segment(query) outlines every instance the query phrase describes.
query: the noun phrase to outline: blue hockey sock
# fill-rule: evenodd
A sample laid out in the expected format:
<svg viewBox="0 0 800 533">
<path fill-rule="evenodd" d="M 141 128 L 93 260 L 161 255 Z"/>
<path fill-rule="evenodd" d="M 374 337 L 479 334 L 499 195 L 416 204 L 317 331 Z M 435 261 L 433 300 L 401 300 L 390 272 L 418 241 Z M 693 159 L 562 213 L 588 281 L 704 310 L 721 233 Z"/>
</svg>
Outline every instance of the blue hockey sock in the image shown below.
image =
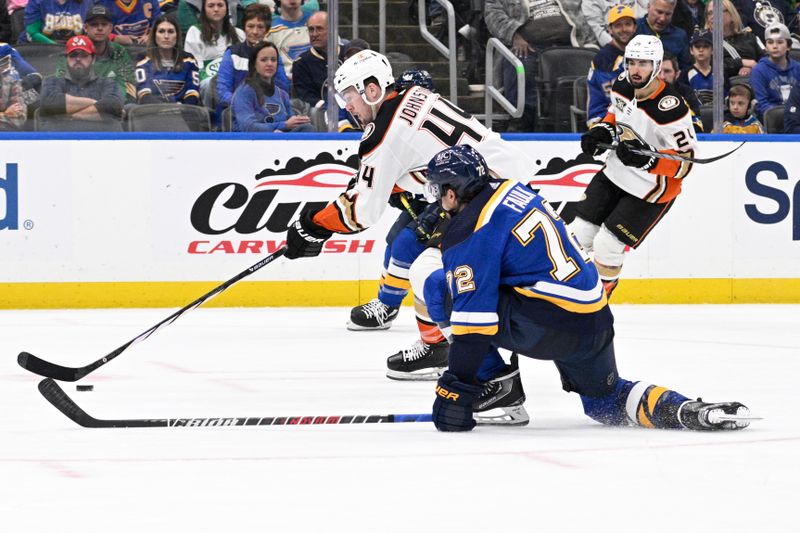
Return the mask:
<svg viewBox="0 0 800 533">
<path fill-rule="evenodd" d="M 399 307 L 410 289 L 409 272 L 410 266 L 426 247 L 419 242 L 415 234 L 409 228 L 405 228 L 397 234 L 391 244 L 391 252 L 384 274 L 378 297 L 381 302 L 390 307 Z"/>
<path fill-rule="evenodd" d="M 604 397 L 598 398 L 592 398 L 581 395 L 584 411 L 591 418 L 601 423 L 609 425 L 639 425 L 643 427 L 665 429 L 676 429 L 682 427 L 677 416 L 678 409 L 683 402 L 688 401 L 686 397 L 674 391 L 643 382 L 633 382 L 620 378 L 616 382 L 614 392 Z"/>
<path fill-rule="evenodd" d="M 477 378 L 482 382 L 488 381 L 494 377 L 500 372 L 505 370 L 507 366 L 500 355 L 496 347 L 492 346 L 480 366 L 477 373 Z"/>
</svg>

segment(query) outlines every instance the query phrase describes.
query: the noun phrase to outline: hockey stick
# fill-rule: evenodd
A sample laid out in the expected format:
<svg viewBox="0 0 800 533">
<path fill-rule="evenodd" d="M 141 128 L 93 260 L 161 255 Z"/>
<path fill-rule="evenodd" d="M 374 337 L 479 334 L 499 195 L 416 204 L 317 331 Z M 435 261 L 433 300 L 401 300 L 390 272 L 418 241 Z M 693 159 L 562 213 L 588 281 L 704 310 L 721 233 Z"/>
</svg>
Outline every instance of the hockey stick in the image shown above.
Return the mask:
<svg viewBox="0 0 800 533">
<path fill-rule="evenodd" d="M 286 253 L 286 245 L 258 262 L 174 313 L 154 326 L 100 359 L 88 365 L 76 368 L 63 366 L 46 361 L 28 352 L 23 351 L 18 356 L 18 364 L 25 369 L 37 374 L 54 379 L 73 382 L 80 379 L 119 356 L 130 347 L 146 339 L 157 331 L 176 321 L 181 315 L 198 307 L 239 281 L 255 272 Z"/>
<path fill-rule="evenodd" d="M 55 381 L 47 377 L 39 383 L 38 388 L 45 399 L 78 425 L 89 428 L 99 428 L 188 427 L 268 426 L 285 425 L 314 425 L 411 422 L 432 422 L 432 414 L 404 414 L 341 416 L 299 416 L 277 417 L 226 417 L 204 418 L 142 419 L 97 419 L 87 413 L 75 403 Z"/>
<path fill-rule="evenodd" d="M 671 160 L 683 161 L 693 163 L 702 164 L 706 164 L 714 162 L 724 158 L 732 154 L 742 147 L 747 142 L 743 142 L 738 146 L 729 152 L 710 158 L 695 158 L 687 156 L 683 156 L 678 154 L 672 154 L 664 153 L 643 148 L 631 148 L 630 151 L 636 154 Z M 617 144 L 598 143 L 597 147 L 607 150 L 616 150 Z"/>
</svg>

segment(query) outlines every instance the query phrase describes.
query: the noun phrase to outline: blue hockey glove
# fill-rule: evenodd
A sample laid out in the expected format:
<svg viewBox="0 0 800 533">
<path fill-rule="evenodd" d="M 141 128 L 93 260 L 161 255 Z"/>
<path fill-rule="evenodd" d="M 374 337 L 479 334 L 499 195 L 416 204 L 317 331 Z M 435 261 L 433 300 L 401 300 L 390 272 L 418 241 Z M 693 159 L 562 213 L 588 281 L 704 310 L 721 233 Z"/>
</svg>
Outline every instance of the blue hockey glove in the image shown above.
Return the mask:
<svg viewBox="0 0 800 533">
<path fill-rule="evenodd" d="M 582 152 L 592 156 L 597 156 L 605 152 L 605 149 L 599 148 L 598 143 L 612 144 L 614 139 L 615 132 L 615 128 L 612 124 L 605 122 L 599 122 L 588 131 L 581 136 L 581 148 Z"/>
<path fill-rule="evenodd" d="M 466 384 L 458 380 L 455 374 L 445 371 L 438 381 L 436 389 L 436 398 L 433 405 L 432 414 L 433 423 L 439 431 L 449 432 L 454 431 L 469 431 L 473 429 L 476 423 L 473 418 L 473 404 L 479 396 L 483 389 L 479 386 Z"/>
<path fill-rule="evenodd" d="M 644 149 L 653 150 L 649 145 L 637 139 L 632 140 L 626 140 L 618 144 L 616 150 L 616 154 L 620 161 L 627 166 L 647 171 L 653 168 L 657 163 L 657 158 L 653 156 L 645 155 L 631 152 L 631 149 Z"/>
<path fill-rule="evenodd" d="M 301 257 L 315 257 L 319 255 L 325 242 L 332 236 L 332 232 L 320 226 L 313 221 L 313 216 L 319 211 L 306 209 L 301 213 L 299 218 L 288 228 L 286 239 L 287 250 L 284 256 L 289 259 L 295 259 Z"/>
</svg>

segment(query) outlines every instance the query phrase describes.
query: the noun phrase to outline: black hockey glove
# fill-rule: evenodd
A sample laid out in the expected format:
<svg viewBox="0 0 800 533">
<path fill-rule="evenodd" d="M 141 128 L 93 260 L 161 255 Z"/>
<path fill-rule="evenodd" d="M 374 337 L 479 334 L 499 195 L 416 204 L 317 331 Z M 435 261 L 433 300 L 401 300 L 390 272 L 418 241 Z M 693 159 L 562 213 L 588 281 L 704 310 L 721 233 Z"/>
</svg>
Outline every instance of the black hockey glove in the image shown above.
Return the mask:
<svg viewBox="0 0 800 533">
<path fill-rule="evenodd" d="M 301 212 L 300 217 L 288 228 L 286 240 L 287 250 L 284 256 L 289 259 L 295 259 L 301 257 L 315 257 L 319 255 L 325 242 L 332 236 L 332 232 L 320 226 L 313 221 L 313 216 L 319 211 L 307 209 Z"/>
<path fill-rule="evenodd" d="M 437 429 L 444 432 L 469 431 L 473 429 L 476 424 L 473 418 L 473 404 L 479 396 L 483 389 L 479 386 L 466 384 L 458 380 L 457 376 L 446 370 L 438 381 L 436 389 L 436 397 L 432 411 L 432 421 Z"/>
<path fill-rule="evenodd" d="M 441 242 L 443 233 L 450 221 L 448 213 L 437 203 L 433 203 L 428 205 L 418 217 L 416 221 L 412 222 L 413 229 L 419 241 L 423 242 L 430 247 L 437 247 Z"/>
<path fill-rule="evenodd" d="M 647 171 L 653 168 L 657 163 L 657 158 L 654 156 L 640 154 L 632 152 L 631 149 L 644 149 L 653 150 L 649 145 L 637 139 L 624 141 L 618 144 L 616 150 L 616 154 L 620 161 L 627 166 Z"/>
<path fill-rule="evenodd" d="M 605 149 L 599 148 L 598 143 L 612 144 L 614 139 L 615 131 L 615 127 L 609 123 L 601 121 L 595 125 L 587 132 L 581 136 L 581 148 L 582 152 L 592 156 L 597 156 L 605 152 Z"/>
</svg>

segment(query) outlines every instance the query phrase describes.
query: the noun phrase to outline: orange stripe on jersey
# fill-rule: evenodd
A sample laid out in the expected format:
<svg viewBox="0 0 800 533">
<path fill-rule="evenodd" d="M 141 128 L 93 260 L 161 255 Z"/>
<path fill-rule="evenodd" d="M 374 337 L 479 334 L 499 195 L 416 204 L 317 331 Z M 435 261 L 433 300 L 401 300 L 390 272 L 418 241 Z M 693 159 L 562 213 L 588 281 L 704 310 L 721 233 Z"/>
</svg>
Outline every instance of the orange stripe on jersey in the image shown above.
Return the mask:
<svg viewBox="0 0 800 533">
<path fill-rule="evenodd" d="M 339 209 L 335 203 L 331 203 L 313 216 L 313 222 L 324 228 L 337 233 L 347 234 L 355 232 L 347 226 Z"/>
<path fill-rule="evenodd" d="M 682 162 L 663 158 L 659 158 L 655 166 L 649 170 L 650 173 L 670 177 L 675 177 L 680 169 Z M 676 150 L 659 150 L 660 153 L 671 154 L 677 154 Z"/>
</svg>

